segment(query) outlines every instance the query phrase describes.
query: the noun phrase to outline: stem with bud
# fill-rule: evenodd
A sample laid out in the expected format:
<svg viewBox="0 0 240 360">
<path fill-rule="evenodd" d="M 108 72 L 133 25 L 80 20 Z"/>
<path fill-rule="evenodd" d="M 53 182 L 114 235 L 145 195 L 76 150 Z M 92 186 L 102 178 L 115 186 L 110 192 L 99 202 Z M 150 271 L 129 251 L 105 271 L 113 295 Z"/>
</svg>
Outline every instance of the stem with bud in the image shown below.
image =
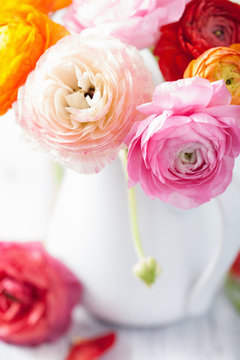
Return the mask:
<svg viewBox="0 0 240 360">
<path fill-rule="evenodd" d="M 149 286 L 155 282 L 161 271 L 160 267 L 156 260 L 152 257 L 146 257 L 144 253 L 141 241 L 139 230 L 137 212 L 137 207 L 136 200 L 135 189 L 136 188 L 132 187 L 127 189 L 128 195 L 128 200 L 130 216 L 130 221 L 133 240 L 136 253 L 138 257 L 139 261 L 133 268 L 133 272 Z M 126 180 L 128 182 L 127 163 L 127 150 L 122 150 L 119 155 L 121 160 L 122 165 Z"/>
</svg>

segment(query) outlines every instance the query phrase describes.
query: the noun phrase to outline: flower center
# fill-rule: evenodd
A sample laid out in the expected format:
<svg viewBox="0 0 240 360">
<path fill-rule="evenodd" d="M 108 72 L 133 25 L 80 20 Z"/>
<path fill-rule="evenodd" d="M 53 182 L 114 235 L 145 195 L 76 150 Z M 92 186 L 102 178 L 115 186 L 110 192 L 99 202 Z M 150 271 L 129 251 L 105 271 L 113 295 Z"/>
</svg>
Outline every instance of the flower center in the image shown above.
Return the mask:
<svg viewBox="0 0 240 360">
<path fill-rule="evenodd" d="M 3 294 L 5 297 L 14 302 L 20 302 L 14 295 L 7 293 L 4 289 Z"/>
<path fill-rule="evenodd" d="M 182 163 L 187 164 L 193 164 L 195 163 L 197 159 L 196 157 L 196 153 L 197 152 L 193 151 L 184 150 L 179 153 L 179 157 Z"/>
<path fill-rule="evenodd" d="M 0 291 L 0 295 L 4 297 L 10 301 L 11 302 L 20 303 L 24 305 L 28 305 L 32 302 L 33 294 L 33 289 L 30 285 L 24 284 L 13 279 L 6 277 L 1 280 L 1 283 L 2 291 Z"/>
<path fill-rule="evenodd" d="M 86 109 L 90 108 L 94 105 L 95 101 L 93 100 L 95 93 L 95 86 L 93 85 L 89 75 L 87 72 L 83 73 L 78 73 L 76 74 L 77 80 L 77 82 L 73 88 L 71 93 L 65 96 L 65 99 L 69 107 L 77 109 Z"/>
<path fill-rule="evenodd" d="M 94 87 L 90 87 L 87 92 L 85 92 L 84 96 L 87 97 L 88 96 L 92 99 L 94 95 L 95 89 Z"/>
<path fill-rule="evenodd" d="M 231 85 L 233 80 L 234 79 L 228 79 L 225 81 L 226 85 Z"/>
<path fill-rule="evenodd" d="M 220 62 L 219 65 L 216 70 L 216 80 L 219 79 L 224 79 L 229 91 L 233 94 L 235 91 L 239 89 L 240 79 L 240 71 L 237 65 L 229 63 L 230 62 Z"/>
<path fill-rule="evenodd" d="M 92 85 L 86 90 L 84 90 L 84 89 L 80 87 L 76 90 L 74 88 L 73 92 L 65 97 L 66 101 L 69 106 L 70 107 L 78 109 L 87 109 L 91 107 L 91 101 L 89 100 L 92 100 L 95 92 L 95 89 L 93 85 Z"/>
<path fill-rule="evenodd" d="M 218 29 L 214 31 L 213 32 L 213 33 L 216 37 L 220 39 L 224 34 L 224 31 L 222 29 Z"/>
</svg>

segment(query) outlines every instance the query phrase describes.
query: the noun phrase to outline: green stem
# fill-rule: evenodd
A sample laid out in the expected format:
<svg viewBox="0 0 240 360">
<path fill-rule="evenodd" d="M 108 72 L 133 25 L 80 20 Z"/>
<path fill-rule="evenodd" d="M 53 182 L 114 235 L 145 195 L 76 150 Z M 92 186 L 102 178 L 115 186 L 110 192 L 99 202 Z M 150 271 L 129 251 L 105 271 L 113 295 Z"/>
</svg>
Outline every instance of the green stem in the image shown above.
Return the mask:
<svg viewBox="0 0 240 360">
<path fill-rule="evenodd" d="M 136 188 L 132 187 L 127 189 L 128 195 L 128 201 L 129 205 L 130 217 L 131 228 L 133 239 L 135 250 L 139 259 L 139 260 L 145 258 L 144 252 L 142 247 L 140 235 L 139 230 L 137 212 L 137 207 L 136 200 L 135 189 Z M 128 181 L 127 164 L 127 150 L 122 150 L 119 155 L 121 160 L 124 172 L 126 178 L 126 182 Z"/>
</svg>

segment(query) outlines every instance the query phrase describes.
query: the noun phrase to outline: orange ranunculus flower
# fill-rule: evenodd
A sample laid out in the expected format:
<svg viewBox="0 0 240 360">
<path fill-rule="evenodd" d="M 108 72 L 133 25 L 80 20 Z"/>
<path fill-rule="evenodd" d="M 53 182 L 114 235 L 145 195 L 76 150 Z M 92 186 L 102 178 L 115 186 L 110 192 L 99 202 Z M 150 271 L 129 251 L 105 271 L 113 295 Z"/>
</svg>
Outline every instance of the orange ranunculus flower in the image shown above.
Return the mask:
<svg viewBox="0 0 240 360">
<path fill-rule="evenodd" d="M 28 4 L 45 13 L 47 13 L 58 10 L 65 7 L 69 6 L 72 2 L 72 0 L 1 0 L 0 9 L 18 6 L 22 4 Z"/>
<path fill-rule="evenodd" d="M 186 69 L 184 74 L 184 78 L 187 78 L 197 76 L 207 79 L 212 82 L 222 79 L 225 81 L 226 85 L 232 96 L 231 104 L 240 104 L 240 44 L 234 44 L 229 47 L 220 47 L 212 48 L 206 51 L 202 54 L 196 59 L 191 61 Z"/>
<path fill-rule="evenodd" d="M 64 8 L 68 6 L 72 3 L 72 0 L 55 0 L 53 4 L 53 6 L 52 11 L 56 11 L 60 9 Z"/>
<path fill-rule="evenodd" d="M 48 16 L 28 5 L 22 5 L 11 10 L 10 9 L 0 11 L 0 115 L 2 115 L 10 108 L 12 104 L 17 98 L 18 88 L 23 85 L 28 75 L 35 67 L 36 63 L 45 50 L 57 42 L 61 38 L 68 34 L 67 30 L 62 26 L 53 22 Z"/>
</svg>

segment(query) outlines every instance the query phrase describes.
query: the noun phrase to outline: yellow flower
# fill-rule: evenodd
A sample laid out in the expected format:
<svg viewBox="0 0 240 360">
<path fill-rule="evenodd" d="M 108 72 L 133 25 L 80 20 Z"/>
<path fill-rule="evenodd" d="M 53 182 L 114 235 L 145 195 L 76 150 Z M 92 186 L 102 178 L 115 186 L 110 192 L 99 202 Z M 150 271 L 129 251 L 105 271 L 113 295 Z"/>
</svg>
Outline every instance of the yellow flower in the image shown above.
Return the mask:
<svg viewBox="0 0 240 360">
<path fill-rule="evenodd" d="M 28 4 L 45 13 L 47 13 L 58 10 L 65 7 L 70 5 L 72 2 L 72 0 L 1 0 L 0 8 L 1 10 L 5 8 L 15 7 L 20 5 L 23 4 Z"/>
<path fill-rule="evenodd" d="M 199 76 L 207 79 L 212 82 L 222 79 L 224 80 L 232 96 L 232 104 L 240 104 L 240 44 L 234 44 L 229 47 L 220 47 L 212 48 L 206 51 L 202 54 L 196 59 L 191 61 L 186 69 L 184 74 L 184 78 Z"/>
<path fill-rule="evenodd" d="M 65 28 L 60 25 L 53 22 L 48 16 L 28 5 L 21 5 L 11 10 L 7 9 L 0 12 L 0 100 L 0 115 L 2 115 L 10 108 L 12 104 L 17 98 L 18 88 L 23 85 L 28 75 L 35 67 L 36 63 L 45 50 L 57 42 L 61 38 L 68 34 Z"/>
</svg>

